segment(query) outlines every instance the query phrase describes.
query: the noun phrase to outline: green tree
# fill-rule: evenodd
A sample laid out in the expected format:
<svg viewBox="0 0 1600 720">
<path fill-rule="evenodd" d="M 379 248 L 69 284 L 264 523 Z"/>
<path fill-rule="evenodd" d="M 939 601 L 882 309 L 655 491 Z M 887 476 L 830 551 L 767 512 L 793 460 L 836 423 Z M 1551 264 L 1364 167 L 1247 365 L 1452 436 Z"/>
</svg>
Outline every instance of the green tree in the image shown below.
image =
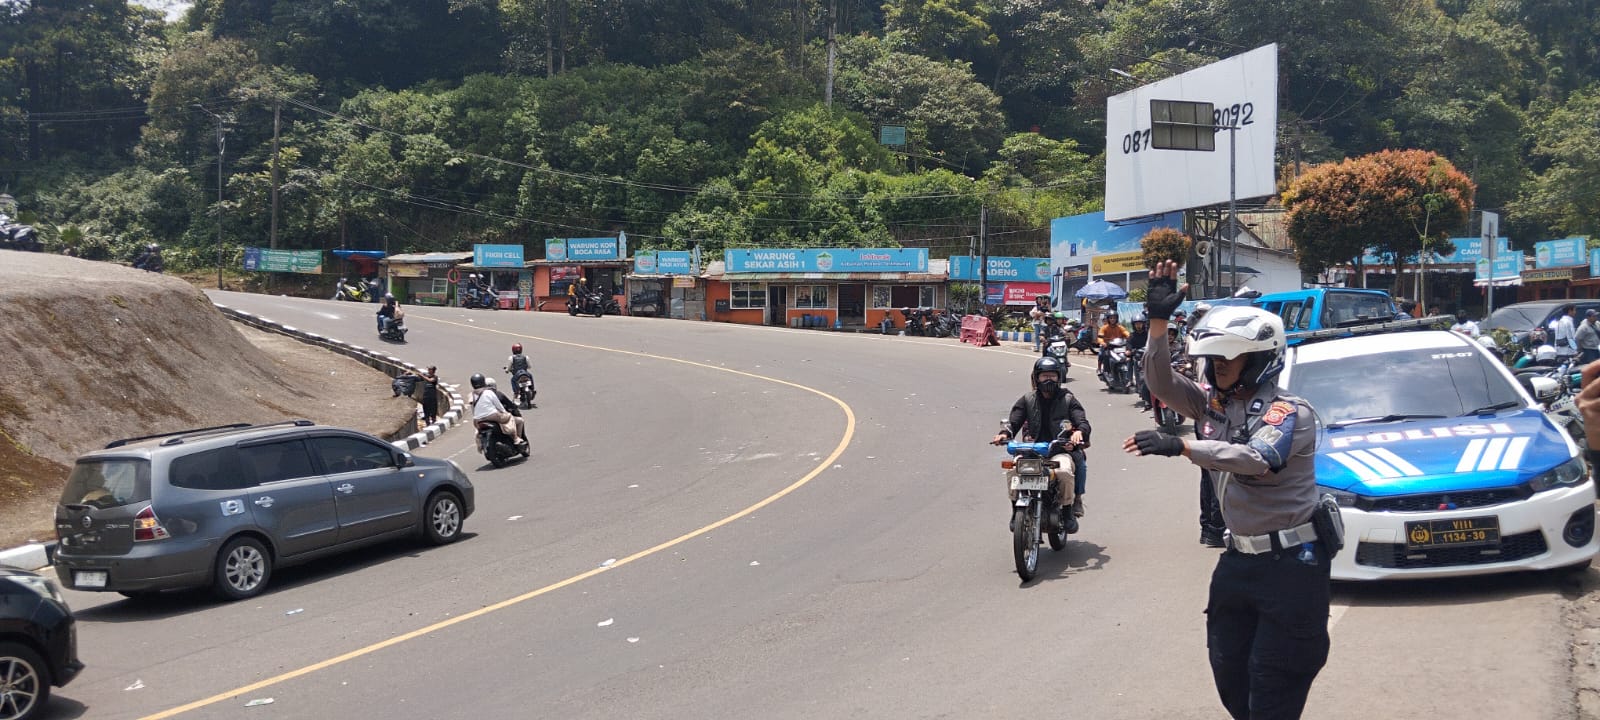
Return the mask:
<svg viewBox="0 0 1600 720">
<path fill-rule="evenodd" d="M 1361 258 L 1369 251 L 1391 257 L 1395 270 L 1397 294 L 1402 263 L 1423 251 L 1448 252 L 1452 249 L 1446 240 L 1451 231 L 1464 227 L 1475 187 L 1470 180 L 1445 159 L 1433 153 L 1419 150 L 1384 151 L 1340 162 L 1316 166 L 1297 179 L 1282 198 L 1288 213 L 1288 230 L 1303 270 L 1314 273 L 1343 261 L 1361 267 Z"/>
<path fill-rule="evenodd" d="M 975 175 L 1001 141 L 1005 125 L 998 97 L 974 78 L 968 63 L 942 63 L 923 56 L 891 51 L 884 43 L 860 39 L 844 44 L 837 92 L 849 108 L 862 112 L 875 123 L 907 125 L 909 157 L 916 163 L 925 158 Z"/>
<path fill-rule="evenodd" d="M 1600 194 L 1600 109 L 1600 83 L 1595 83 L 1574 93 L 1564 102 L 1541 101 L 1530 115 L 1536 119 L 1533 125 L 1535 173 L 1509 208 L 1511 214 L 1533 231 L 1557 236 L 1576 235 L 1600 236 L 1600 210 L 1594 201 Z"/>
</svg>

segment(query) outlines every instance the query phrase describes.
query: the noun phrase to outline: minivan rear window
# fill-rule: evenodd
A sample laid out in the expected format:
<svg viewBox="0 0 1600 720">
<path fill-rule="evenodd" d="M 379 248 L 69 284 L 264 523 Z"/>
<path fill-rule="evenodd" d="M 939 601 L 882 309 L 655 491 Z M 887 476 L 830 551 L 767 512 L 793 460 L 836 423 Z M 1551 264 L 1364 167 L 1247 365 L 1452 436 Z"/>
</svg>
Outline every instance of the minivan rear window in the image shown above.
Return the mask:
<svg viewBox="0 0 1600 720">
<path fill-rule="evenodd" d="M 80 461 L 76 464 L 66 483 L 60 502 L 65 505 L 85 505 L 98 509 L 112 508 L 149 501 L 151 497 L 149 463 L 143 459 L 107 459 Z"/>
</svg>

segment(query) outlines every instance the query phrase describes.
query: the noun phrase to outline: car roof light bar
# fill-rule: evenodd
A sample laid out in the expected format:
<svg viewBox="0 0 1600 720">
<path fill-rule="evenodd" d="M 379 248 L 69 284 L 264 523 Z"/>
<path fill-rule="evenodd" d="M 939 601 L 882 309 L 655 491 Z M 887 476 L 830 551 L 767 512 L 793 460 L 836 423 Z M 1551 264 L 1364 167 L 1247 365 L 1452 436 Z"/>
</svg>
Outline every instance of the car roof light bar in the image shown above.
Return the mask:
<svg viewBox="0 0 1600 720">
<path fill-rule="evenodd" d="M 1450 325 L 1455 323 L 1456 319 L 1454 315 L 1445 314 L 1420 318 L 1371 323 L 1363 325 L 1286 333 L 1287 340 L 1299 340 L 1303 343 L 1312 341 L 1409 330 L 1426 329 L 1441 325 Z"/>
</svg>

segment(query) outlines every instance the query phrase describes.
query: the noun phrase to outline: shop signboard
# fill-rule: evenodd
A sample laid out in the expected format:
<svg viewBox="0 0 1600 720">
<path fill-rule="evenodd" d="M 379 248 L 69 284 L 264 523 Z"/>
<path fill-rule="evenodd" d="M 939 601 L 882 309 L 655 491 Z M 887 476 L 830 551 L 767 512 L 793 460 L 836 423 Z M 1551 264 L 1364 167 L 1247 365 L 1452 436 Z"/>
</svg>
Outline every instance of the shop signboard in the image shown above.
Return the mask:
<svg viewBox="0 0 1600 720">
<path fill-rule="evenodd" d="M 1448 239 L 1456 250 L 1448 256 L 1430 252 L 1427 261 L 1429 265 L 1475 263 L 1484 256 L 1483 249 L 1484 245 L 1482 237 L 1465 237 Z M 1392 256 L 1385 254 L 1381 255 L 1368 250 L 1362 259 L 1363 265 L 1370 266 L 1394 265 Z M 1505 255 L 1511 252 L 1508 237 L 1498 237 L 1496 245 L 1496 255 Z M 1407 264 L 1414 262 L 1416 257 L 1407 258 Z"/>
<path fill-rule="evenodd" d="M 673 278 L 673 283 L 672 287 L 677 288 L 694 288 L 696 285 L 696 279 L 691 276 L 678 276 Z"/>
<path fill-rule="evenodd" d="M 524 264 L 524 250 L 522 245 L 474 244 L 473 261 L 474 266 L 481 268 L 522 268 Z"/>
<path fill-rule="evenodd" d="M 244 270 L 258 272 L 283 272 L 309 274 L 320 274 L 322 270 L 323 253 L 319 250 L 275 250 L 251 247 L 246 247 L 244 254 Z"/>
<path fill-rule="evenodd" d="M 642 275 L 650 275 L 657 274 L 657 257 L 655 252 L 651 251 L 641 251 L 635 253 L 633 260 L 633 272 Z"/>
<path fill-rule="evenodd" d="M 545 260 L 556 261 L 611 260 L 620 259 L 618 238 L 559 238 L 546 240 Z"/>
<path fill-rule="evenodd" d="M 928 250 L 923 248 L 850 249 L 827 248 L 823 249 L 781 249 L 725 250 L 726 273 L 777 272 L 853 273 L 866 272 L 928 272 Z"/>
<path fill-rule="evenodd" d="M 641 251 L 635 253 L 633 271 L 638 274 L 645 275 L 693 275 L 692 251 Z"/>
<path fill-rule="evenodd" d="M 1590 249 L 1589 254 L 1590 278 L 1600 278 L 1600 248 Z"/>
<path fill-rule="evenodd" d="M 1494 283 L 1513 279 L 1520 278 L 1524 262 L 1524 253 L 1519 251 L 1502 254 L 1497 254 L 1492 263 L 1492 275 Z M 1487 258 L 1479 258 L 1475 264 L 1475 281 L 1480 282 L 1489 281 L 1491 273 L 1491 261 Z"/>
<path fill-rule="evenodd" d="M 429 267 L 423 264 L 407 263 L 402 264 L 393 264 L 389 265 L 389 275 L 392 277 L 421 278 L 429 276 Z"/>
<path fill-rule="evenodd" d="M 990 256 L 988 260 L 987 281 L 1011 281 L 1022 282 L 1049 281 L 1051 274 L 1050 258 L 1000 257 Z M 981 281 L 978 270 L 979 260 L 970 256 L 954 256 L 949 259 L 950 280 Z"/>
<path fill-rule="evenodd" d="M 1535 267 L 1539 269 L 1574 267 L 1586 264 L 1587 258 L 1587 240 L 1582 237 L 1570 237 L 1565 239 L 1535 242 Z"/>
<path fill-rule="evenodd" d="M 1091 264 L 1094 275 L 1130 272 L 1136 272 L 1145 270 L 1142 249 L 1127 252 L 1098 255 L 1092 258 Z"/>
</svg>

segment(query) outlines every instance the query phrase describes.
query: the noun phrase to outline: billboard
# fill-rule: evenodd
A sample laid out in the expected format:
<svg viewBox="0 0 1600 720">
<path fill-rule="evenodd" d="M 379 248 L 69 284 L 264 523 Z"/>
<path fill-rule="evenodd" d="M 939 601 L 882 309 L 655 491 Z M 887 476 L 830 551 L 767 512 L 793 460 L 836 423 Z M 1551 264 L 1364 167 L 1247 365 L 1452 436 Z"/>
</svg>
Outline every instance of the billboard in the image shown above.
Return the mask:
<svg viewBox="0 0 1600 720">
<path fill-rule="evenodd" d="M 565 238 L 563 239 L 546 239 L 545 260 L 556 261 L 608 260 L 620 259 L 618 238 Z"/>
<path fill-rule="evenodd" d="M 515 268 L 520 269 L 524 267 L 523 246 L 518 245 L 475 244 L 473 248 L 473 265 L 482 268 Z"/>
<path fill-rule="evenodd" d="M 1230 137 L 1236 135 L 1236 198 L 1250 198 L 1274 195 L 1278 73 L 1278 45 L 1271 44 L 1107 99 L 1105 218 L 1115 221 L 1225 203 L 1229 200 Z M 1214 151 L 1152 150 L 1152 101 L 1181 101 L 1210 103 L 1213 107 L 1212 123 L 1221 127 L 1236 126 L 1238 131 L 1216 130 Z"/>
<path fill-rule="evenodd" d="M 1503 254 L 1497 254 L 1491 264 L 1490 259 L 1481 257 L 1475 262 L 1475 283 L 1484 283 L 1489 281 L 1489 277 L 1492 273 L 1492 281 L 1497 283 L 1520 278 L 1524 265 L 1524 253 L 1519 251 Z"/>
<path fill-rule="evenodd" d="M 1022 282 L 1049 281 L 1051 275 L 1050 258 L 1000 257 L 990 256 L 988 260 L 988 280 L 1018 281 Z M 978 259 L 970 256 L 954 256 L 949 258 L 949 279 L 954 280 L 979 281 Z"/>
<path fill-rule="evenodd" d="M 323 254 L 321 250 L 302 250 L 298 251 L 265 249 L 256 247 L 246 247 L 244 251 L 243 266 L 244 271 L 303 273 L 301 274 L 320 274 L 322 270 Z"/>
<path fill-rule="evenodd" d="M 780 272 L 847 273 L 858 272 L 928 272 L 928 252 L 927 248 L 850 249 L 828 248 L 824 249 L 783 249 L 725 250 L 725 273 Z"/>
<path fill-rule="evenodd" d="M 634 260 L 634 272 L 643 275 L 689 275 L 694 274 L 692 266 L 692 251 L 640 251 L 635 253 Z"/>
</svg>

